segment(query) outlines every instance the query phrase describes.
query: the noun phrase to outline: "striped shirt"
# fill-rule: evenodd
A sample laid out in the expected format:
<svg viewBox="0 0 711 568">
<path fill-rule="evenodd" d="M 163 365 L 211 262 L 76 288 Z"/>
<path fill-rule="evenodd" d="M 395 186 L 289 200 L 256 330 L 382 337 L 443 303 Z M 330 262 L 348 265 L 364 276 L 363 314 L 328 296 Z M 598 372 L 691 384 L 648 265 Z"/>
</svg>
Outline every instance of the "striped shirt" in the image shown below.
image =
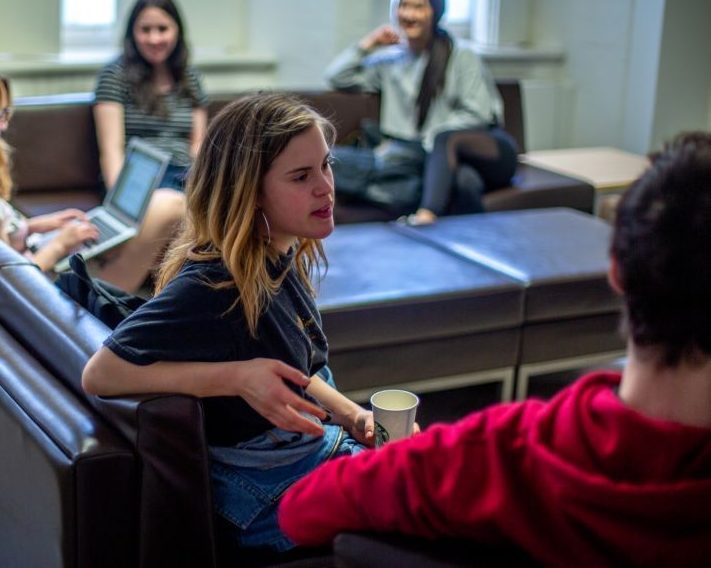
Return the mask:
<svg viewBox="0 0 711 568">
<path fill-rule="evenodd" d="M 192 112 L 195 107 L 206 107 L 207 99 L 198 74 L 193 68 L 188 67 L 185 72 L 189 89 L 196 95 L 196 102 L 187 93 L 179 93 L 176 88 L 161 96 L 163 105 L 167 113 L 166 117 L 150 114 L 138 107 L 130 91 L 129 85 L 125 77 L 125 67 L 120 59 L 105 66 L 98 76 L 95 97 L 96 102 L 118 102 L 124 107 L 124 122 L 126 143 L 132 136 L 140 137 L 160 149 L 172 154 L 171 164 L 183 167 L 189 166 L 192 161 L 190 154 L 190 141 L 192 130 Z"/>
</svg>

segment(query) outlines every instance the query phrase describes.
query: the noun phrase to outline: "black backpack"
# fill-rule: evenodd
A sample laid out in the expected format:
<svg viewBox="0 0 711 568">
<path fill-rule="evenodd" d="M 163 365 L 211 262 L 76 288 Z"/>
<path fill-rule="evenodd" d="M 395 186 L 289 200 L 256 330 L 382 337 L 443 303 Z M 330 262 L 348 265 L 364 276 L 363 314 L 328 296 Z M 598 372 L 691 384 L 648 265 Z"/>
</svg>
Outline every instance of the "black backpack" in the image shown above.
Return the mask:
<svg viewBox="0 0 711 568">
<path fill-rule="evenodd" d="M 57 287 L 109 327 L 113 329 L 147 300 L 143 297 L 128 293 L 110 284 L 99 279 L 94 279 L 88 272 L 86 261 L 80 254 L 75 254 L 70 257 L 69 263 L 71 270 L 60 274 L 55 283 Z"/>
</svg>

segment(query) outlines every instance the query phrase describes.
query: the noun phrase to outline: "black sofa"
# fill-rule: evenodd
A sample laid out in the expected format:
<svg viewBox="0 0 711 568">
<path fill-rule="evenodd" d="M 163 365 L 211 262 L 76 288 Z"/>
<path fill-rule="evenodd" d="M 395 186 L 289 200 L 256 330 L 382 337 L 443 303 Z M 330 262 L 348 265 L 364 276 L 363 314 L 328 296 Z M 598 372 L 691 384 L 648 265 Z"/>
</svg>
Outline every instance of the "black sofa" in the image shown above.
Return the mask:
<svg viewBox="0 0 711 568">
<path fill-rule="evenodd" d="M 13 203 L 27 215 L 32 216 L 68 207 L 76 207 L 85 210 L 98 204 L 103 197 L 104 189 L 101 178 L 92 109 L 93 97 L 91 93 L 20 98 L 15 101 L 15 114 L 6 135 L 8 143 L 15 148 L 13 171 L 16 188 Z M 594 188 L 584 181 L 520 162 L 510 187 L 485 195 L 484 204 L 488 211 L 558 207 L 567 207 L 590 213 L 594 206 Z M 299 95 L 334 122 L 338 132 L 338 143 L 350 143 L 358 136 L 362 119 L 378 121 L 379 99 L 376 95 L 320 91 L 296 91 Z M 501 80 L 496 83 L 503 97 L 507 129 L 517 141 L 520 152 L 525 152 L 523 105 L 520 83 L 514 80 Z M 335 211 L 336 223 L 346 223 L 390 220 L 392 215 L 381 209 L 366 205 L 347 204 L 338 202 Z M 211 94 L 208 112 L 211 117 L 238 93 Z"/>
<path fill-rule="evenodd" d="M 0 242 L 0 324 L 3 336 L 2 394 L 2 421 L 12 421 L 12 428 L 3 428 L 2 453 L 10 467 L 3 467 L 0 525 L 0 566 L 124 567 L 131 566 L 213 566 L 216 558 L 201 408 L 196 399 L 172 395 L 105 400 L 84 395 L 80 383 L 83 366 L 110 330 L 60 292 L 42 273 Z"/>
</svg>

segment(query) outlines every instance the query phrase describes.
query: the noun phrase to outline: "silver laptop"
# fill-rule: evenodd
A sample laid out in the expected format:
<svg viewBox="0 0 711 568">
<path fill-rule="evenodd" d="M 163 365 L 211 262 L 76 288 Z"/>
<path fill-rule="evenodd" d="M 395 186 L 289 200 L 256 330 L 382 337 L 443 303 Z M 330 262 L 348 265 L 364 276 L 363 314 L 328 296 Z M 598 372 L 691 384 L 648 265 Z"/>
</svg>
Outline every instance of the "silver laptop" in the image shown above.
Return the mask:
<svg viewBox="0 0 711 568">
<path fill-rule="evenodd" d="M 99 237 L 94 241 L 85 245 L 74 251 L 82 254 L 85 259 L 89 259 L 107 251 L 123 243 L 136 235 L 142 223 L 149 202 L 153 192 L 161 181 L 170 160 L 170 155 L 139 139 L 133 137 L 127 145 L 124 163 L 116 183 L 106 196 L 102 205 L 89 210 L 87 214 L 89 219 L 99 230 Z M 64 257 L 53 267 L 56 272 L 66 271 L 69 267 L 69 257 Z M 54 235 L 42 235 L 42 241 L 36 244 L 40 246 Z"/>
</svg>

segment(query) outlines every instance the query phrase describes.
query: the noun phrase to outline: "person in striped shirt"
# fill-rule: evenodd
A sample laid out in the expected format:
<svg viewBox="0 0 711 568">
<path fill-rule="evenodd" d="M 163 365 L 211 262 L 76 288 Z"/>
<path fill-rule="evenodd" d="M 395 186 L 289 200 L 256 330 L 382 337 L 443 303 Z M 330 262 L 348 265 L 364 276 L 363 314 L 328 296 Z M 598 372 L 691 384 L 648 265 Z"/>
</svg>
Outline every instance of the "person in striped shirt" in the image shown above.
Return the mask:
<svg viewBox="0 0 711 568">
<path fill-rule="evenodd" d="M 103 178 L 107 187 L 113 186 L 124 161 L 124 149 L 129 138 L 138 136 L 173 156 L 161 186 L 182 189 L 187 172 L 205 135 L 207 122 L 207 98 L 197 72 L 188 64 L 189 54 L 184 35 L 184 28 L 180 14 L 172 0 L 138 0 L 131 10 L 124 35 L 123 54 L 116 60 L 105 66 L 98 76 L 94 112 Z"/>
</svg>

